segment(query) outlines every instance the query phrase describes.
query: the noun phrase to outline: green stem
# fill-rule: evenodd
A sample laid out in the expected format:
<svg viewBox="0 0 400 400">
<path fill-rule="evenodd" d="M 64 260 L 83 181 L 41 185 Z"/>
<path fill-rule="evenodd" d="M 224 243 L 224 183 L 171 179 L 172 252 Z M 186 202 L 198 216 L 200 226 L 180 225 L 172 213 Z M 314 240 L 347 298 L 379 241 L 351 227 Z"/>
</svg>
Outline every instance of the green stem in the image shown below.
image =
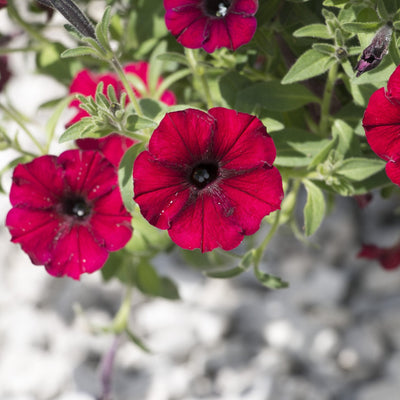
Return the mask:
<svg viewBox="0 0 400 400">
<path fill-rule="evenodd" d="M 323 96 L 321 107 L 321 111 L 320 124 L 319 126 L 321 135 L 326 136 L 328 135 L 329 122 L 331 101 L 334 87 L 337 78 L 338 68 L 338 63 L 333 64 L 328 73 L 328 76 Z"/>
<path fill-rule="evenodd" d="M 46 154 L 46 150 L 28 129 L 21 121 L 19 117 L 12 112 L 12 111 L 0 104 L 0 109 L 19 125 L 20 127 L 27 135 L 36 146 L 39 150 L 42 155 Z M 22 150 L 23 149 L 17 149 L 22 153 L 29 154 L 27 155 L 32 155 L 32 153 L 27 153 Z"/>
<path fill-rule="evenodd" d="M 268 244 L 276 232 L 279 226 L 280 214 L 280 210 L 276 211 L 274 220 L 272 225 L 267 235 L 264 239 L 260 246 L 257 248 L 254 257 L 254 266 L 257 268 L 259 264 L 266 248 Z"/>
<path fill-rule="evenodd" d="M 116 72 L 124 87 L 127 93 L 128 97 L 134 108 L 136 112 L 139 116 L 144 116 L 144 115 L 139 104 L 137 99 L 132 89 L 132 87 L 127 78 L 120 63 L 116 57 L 112 57 L 111 64 Z"/>
<path fill-rule="evenodd" d="M 204 93 L 206 100 L 207 106 L 208 108 L 212 108 L 214 106 L 212 97 L 208 82 L 203 69 L 200 70 L 198 64 L 195 54 L 193 50 L 194 49 L 185 49 L 186 56 L 193 73 L 193 75 L 199 79 L 201 83 Z"/>
</svg>

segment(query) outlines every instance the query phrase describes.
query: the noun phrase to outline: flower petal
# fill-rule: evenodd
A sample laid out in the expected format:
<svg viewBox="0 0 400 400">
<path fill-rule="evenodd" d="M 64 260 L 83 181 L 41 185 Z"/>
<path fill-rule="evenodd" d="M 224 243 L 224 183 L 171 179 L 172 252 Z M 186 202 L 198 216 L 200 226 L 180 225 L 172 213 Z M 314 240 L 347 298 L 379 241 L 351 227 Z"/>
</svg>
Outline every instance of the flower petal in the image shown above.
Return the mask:
<svg viewBox="0 0 400 400">
<path fill-rule="evenodd" d="M 196 6 L 200 7 L 203 0 L 164 0 L 163 3 L 164 7 L 166 10 L 189 6 Z"/>
<path fill-rule="evenodd" d="M 211 139 L 214 133 L 215 121 L 212 117 L 203 111 L 191 109 L 168 113 L 162 120 L 154 132 L 149 143 L 149 152 L 157 159 L 176 164 L 182 166 L 193 162 L 202 159 L 209 148 Z"/>
<path fill-rule="evenodd" d="M 272 165 L 276 155 L 276 150 L 272 138 L 268 135 L 265 127 L 258 118 L 250 115 L 223 108 L 213 108 L 208 111 L 217 121 L 217 129 L 215 134 L 213 147 L 215 156 L 220 160 L 224 168 L 240 170 L 261 166 L 265 163 Z"/>
<path fill-rule="evenodd" d="M 99 245 L 90 233 L 87 228 L 81 225 L 75 225 L 64 231 L 54 247 L 53 256 L 50 262 L 45 265 L 47 271 L 54 276 L 68 276 L 74 279 L 79 279 L 80 275 L 85 272 L 90 273 L 100 269 L 104 264 L 108 257 L 108 251 L 103 247 Z"/>
<path fill-rule="evenodd" d="M 201 14 L 195 19 L 195 13 L 192 12 L 191 21 L 188 25 L 189 18 L 185 16 L 184 22 L 176 17 L 173 21 L 171 17 L 167 12 L 166 17 L 166 22 L 169 17 L 169 24 L 173 27 L 175 32 L 180 32 L 175 34 L 173 33 L 172 29 L 169 29 L 174 36 L 176 36 L 178 43 L 182 44 L 185 47 L 193 49 L 201 48 L 205 40 L 207 40 L 210 22 L 209 18 Z"/>
<path fill-rule="evenodd" d="M 239 47 L 250 42 L 254 35 L 257 27 L 257 21 L 255 17 L 251 17 L 245 16 L 229 13 L 225 19 L 226 27 L 231 43 L 231 49 L 235 50 Z"/>
<path fill-rule="evenodd" d="M 7 213 L 6 224 L 12 236 L 12 243 L 20 243 L 22 248 L 29 256 L 34 264 L 39 265 L 47 263 L 51 258 L 54 239 L 57 235 L 61 222 L 55 212 L 36 210 L 14 207 Z"/>
<path fill-rule="evenodd" d="M 63 193 L 63 188 L 62 171 L 57 164 L 57 158 L 54 156 L 47 155 L 35 159 L 29 163 L 25 164 L 21 164 L 16 167 L 13 174 L 13 185 L 11 186 L 10 199 L 12 205 L 23 205 L 32 208 L 47 208 L 52 206 Z"/>
<path fill-rule="evenodd" d="M 390 77 L 388 81 L 387 87 L 387 91 L 386 95 L 389 100 L 394 103 L 400 104 L 400 67 L 397 67 Z"/>
<path fill-rule="evenodd" d="M 222 180 L 220 187 L 225 196 L 230 199 L 234 211 L 232 212 L 231 219 L 238 225 L 242 227 L 244 234 L 249 235 L 253 234 L 259 229 L 262 218 L 274 211 L 280 209 L 280 205 L 283 198 L 282 180 L 279 171 L 274 167 L 259 168 L 246 174 Z"/>
<path fill-rule="evenodd" d="M 400 152 L 400 106 L 389 101 L 385 95 L 384 88 L 381 88 L 372 94 L 363 118 L 363 124 L 368 142 L 374 152 L 380 157 L 386 160 L 392 158 L 392 156 Z"/>
<path fill-rule="evenodd" d="M 139 204 L 141 212 L 146 219 L 153 225 L 161 229 L 166 229 L 170 227 L 170 222 L 185 204 L 189 196 L 189 191 L 182 170 L 178 169 L 168 168 L 159 162 L 157 162 L 149 152 L 145 151 L 140 154 L 135 161 L 133 171 L 135 201 Z"/>
<path fill-rule="evenodd" d="M 386 173 L 390 180 L 397 185 L 400 186 L 400 159 L 398 158 L 395 160 L 390 160 L 386 165 Z"/>
<path fill-rule="evenodd" d="M 209 53 L 211 53 L 220 48 L 225 47 L 232 50 L 234 49 L 232 40 L 231 35 L 229 31 L 227 26 L 227 22 L 228 18 L 220 18 L 216 19 L 210 20 L 208 24 L 208 28 L 205 39 L 203 43 L 203 49 Z"/>
<path fill-rule="evenodd" d="M 243 239 L 243 232 L 241 227 L 234 222 L 230 217 L 225 215 L 221 207 L 218 196 L 213 195 L 203 192 L 196 200 L 196 201 L 188 206 L 174 219 L 168 232 L 172 240 L 178 245 L 183 248 L 192 250 L 198 247 L 203 252 L 211 251 L 215 248 L 220 247 L 225 250 L 230 250 L 238 246 Z"/>
<path fill-rule="evenodd" d="M 253 15 L 257 12 L 258 8 L 258 0 L 239 0 L 232 2 L 232 3 L 229 10 L 231 13 L 240 13 L 244 14 Z"/>
</svg>

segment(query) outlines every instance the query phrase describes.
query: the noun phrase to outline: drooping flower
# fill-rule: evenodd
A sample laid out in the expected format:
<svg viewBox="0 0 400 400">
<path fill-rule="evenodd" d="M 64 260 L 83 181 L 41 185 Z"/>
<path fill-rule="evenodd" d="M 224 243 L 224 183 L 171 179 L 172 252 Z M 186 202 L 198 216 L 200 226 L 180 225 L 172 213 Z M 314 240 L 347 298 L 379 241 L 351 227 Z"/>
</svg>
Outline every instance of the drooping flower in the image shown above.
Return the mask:
<svg viewBox="0 0 400 400">
<path fill-rule="evenodd" d="M 7 5 L 7 0 L 0 0 L 0 9 L 6 7 Z"/>
<path fill-rule="evenodd" d="M 258 8 L 258 0 L 164 0 L 164 7 L 166 10 L 165 20 L 167 28 L 177 39 L 177 41 L 187 48 L 201 48 L 210 53 L 221 47 L 226 47 L 231 50 L 235 50 L 239 47 L 249 42 L 252 38 L 256 30 L 257 22 L 254 16 Z"/>
<path fill-rule="evenodd" d="M 20 164 L 14 170 L 12 187 L 10 193 L 10 200 L 13 207 L 7 215 L 6 224 L 12 236 L 12 242 L 19 243 L 35 265 L 44 265 L 49 274 L 56 276 L 68 276 L 78 280 L 82 273 L 91 273 L 101 268 L 107 260 L 109 252 L 121 249 L 128 241 L 132 235 L 131 216 L 123 205 L 117 182 L 116 168 L 96 151 L 68 150 L 57 157 L 49 155 L 41 156 L 26 164 Z"/>
<path fill-rule="evenodd" d="M 393 270 L 400 266 L 400 242 L 391 247 L 387 248 L 381 248 L 377 246 L 368 244 L 364 244 L 361 250 L 358 255 L 359 258 L 364 258 L 369 259 L 376 260 L 380 263 L 382 267 L 388 270 Z"/>
<path fill-rule="evenodd" d="M 0 55 L 0 92 L 1 92 L 12 75 L 10 69 L 9 70 L 8 60 L 7 56 L 3 55 Z"/>
<path fill-rule="evenodd" d="M 357 72 L 356 75 L 358 77 L 363 73 L 367 71 L 371 70 L 377 67 L 380 63 L 385 55 L 387 54 L 389 45 L 391 40 L 392 32 L 392 27 L 387 24 L 380 28 L 372 40 L 370 45 L 364 49 L 362 55 L 355 68 Z"/>
<path fill-rule="evenodd" d="M 367 140 L 372 150 L 381 158 L 387 161 L 386 168 L 386 173 L 391 181 L 400 186 L 400 67 L 397 67 L 389 79 L 387 86 L 387 90 L 383 88 L 377 90 L 371 96 L 363 118 L 363 125 L 366 135 Z"/>
<path fill-rule="evenodd" d="M 97 74 L 85 69 L 77 73 L 70 86 L 69 90 L 70 94 L 77 93 L 87 96 L 95 96 L 97 86 L 100 82 L 104 83 L 103 93 L 107 96 L 107 86 L 112 85 L 118 97 L 120 96 L 124 89 L 116 74 L 111 72 L 102 74 Z M 136 97 L 142 97 L 149 96 L 149 64 L 146 62 L 136 62 L 126 65 L 124 68 L 125 73 L 135 75 L 143 81 L 142 90 L 133 87 Z M 80 102 L 78 99 L 74 99 L 69 106 L 72 107 L 77 108 L 78 112 L 67 124 L 67 127 L 77 122 L 84 117 L 90 115 L 84 110 L 79 108 Z M 159 99 L 168 105 L 172 105 L 176 104 L 176 99 L 174 93 L 170 91 L 165 91 Z M 161 77 L 158 82 L 158 87 L 162 82 Z"/>
<path fill-rule="evenodd" d="M 172 240 L 181 247 L 188 249 L 200 248 L 204 252 L 220 247 L 225 250 L 230 250 L 239 245 L 245 235 L 251 235 L 259 229 L 262 218 L 280 207 L 283 196 L 281 174 L 272 164 L 276 155 L 274 143 L 259 119 L 250 115 L 223 108 L 213 108 L 206 112 L 193 109 L 168 113 L 162 120 L 150 139 L 148 151 L 142 152 L 136 159 L 133 172 L 135 200 L 139 205 L 143 216 L 153 225 L 161 229 L 167 229 Z"/>
</svg>

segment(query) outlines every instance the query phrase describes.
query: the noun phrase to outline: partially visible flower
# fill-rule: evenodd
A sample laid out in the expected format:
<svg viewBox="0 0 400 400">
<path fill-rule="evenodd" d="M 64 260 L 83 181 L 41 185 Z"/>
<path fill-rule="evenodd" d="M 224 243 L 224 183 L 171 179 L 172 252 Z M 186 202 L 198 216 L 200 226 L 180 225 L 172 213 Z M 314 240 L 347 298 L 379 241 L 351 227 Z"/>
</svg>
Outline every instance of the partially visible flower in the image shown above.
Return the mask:
<svg viewBox="0 0 400 400">
<path fill-rule="evenodd" d="M 128 137 L 121 135 L 115 134 L 111 134 L 107 136 L 99 139 L 91 138 L 80 139 L 76 140 L 76 143 L 79 148 L 85 150 L 95 150 L 99 152 L 105 157 L 117 168 L 124 154 L 135 142 L 134 140 Z"/>
<path fill-rule="evenodd" d="M 387 161 L 386 168 L 386 172 L 390 180 L 400 186 L 400 66 L 398 66 L 389 79 L 387 86 L 387 91 L 383 88 L 377 90 L 371 96 L 363 118 L 363 125 L 366 135 L 367 140 L 372 150 L 381 158 Z"/>
<path fill-rule="evenodd" d="M 179 43 L 188 48 L 201 48 L 210 53 L 221 47 L 226 47 L 231 50 L 235 50 L 239 47 L 249 42 L 252 38 L 256 30 L 257 22 L 254 16 L 258 8 L 258 0 L 164 0 L 164 7 L 166 10 L 165 20 L 167 28 L 177 39 Z"/>
<path fill-rule="evenodd" d="M 392 31 L 392 27 L 388 25 L 384 25 L 376 34 L 372 40 L 370 45 L 366 48 L 363 51 L 361 58 L 357 64 L 356 69 L 357 73 L 356 74 L 357 77 L 365 72 L 373 69 L 379 65 L 385 55 L 387 54 L 389 45 L 391 40 Z"/>
<path fill-rule="evenodd" d="M 225 250 L 230 250 L 239 245 L 245 235 L 251 235 L 259 229 L 262 218 L 279 208 L 283 197 L 282 180 L 279 172 L 272 164 L 276 155 L 274 143 L 259 119 L 250 115 L 223 108 L 213 108 L 206 112 L 193 109 L 168 113 L 153 133 L 149 143 L 149 150 L 141 153 L 136 159 L 133 172 L 135 200 L 139 205 L 143 216 L 153 225 L 161 229 L 167 229 L 172 240 L 181 247 L 188 249 L 200 248 L 204 252 L 220 247 Z"/>
<path fill-rule="evenodd" d="M 372 201 L 373 197 L 372 193 L 369 193 L 368 191 L 368 193 L 360 195 L 354 195 L 353 197 L 357 203 L 360 208 L 364 208 Z"/>
<path fill-rule="evenodd" d="M 364 244 L 361 250 L 358 254 L 358 258 L 364 258 L 369 259 L 376 260 L 380 263 L 382 267 L 388 270 L 393 270 L 400 266 L 400 243 L 399 243 L 389 248 L 381 248 L 374 245 Z"/>
<path fill-rule="evenodd" d="M 7 0 L 0 0 L 0 9 L 6 7 L 7 5 Z"/>
<path fill-rule="evenodd" d="M 118 250 L 125 246 L 132 234 L 131 217 L 123 205 L 118 185 L 115 167 L 97 152 L 93 151 L 70 150 L 63 153 L 58 157 L 49 155 L 41 156 L 26 164 L 20 164 L 14 170 L 12 187 L 10 193 L 10 200 L 13 207 L 7 215 L 6 224 L 12 236 L 12 242 L 19 243 L 35 265 L 44 265 L 49 274 L 56 276 L 69 276 L 77 280 L 82 273 L 91 273 L 101 268 L 107 260 L 109 252 Z"/>
<path fill-rule="evenodd" d="M 124 89 L 116 74 L 111 72 L 102 74 L 97 74 L 85 69 L 79 72 L 75 77 L 72 82 L 69 90 L 70 94 L 77 93 L 87 96 L 95 96 L 97 86 L 100 82 L 104 83 L 103 93 L 107 96 L 107 86 L 112 85 L 118 97 L 120 96 Z M 149 86 L 148 82 L 149 66 L 148 62 L 136 62 L 128 64 L 123 68 L 126 73 L 135 75 L 142 80 L 145 93 L 141 92 L 133 87 L 136 96 L 141 97 L 149 95 Z M 79 112 L 66 124 L 69 126 L 79 121 L 80 119 L 89 115 L 85 110 L 79 108 L 80 102 L 77 98 L 71 102 L 69 106 L 77 108 Z M 174 93 L 170 91 L 165 91 L 161 96 L 160 100 L 168 105 L 172 105 L 176 104 L 176 99 Z M 158 83 L 158 87 L 162 83 L 162 79 L 160 78 Z"/>
<path fill-rule="evenodd" d="M 10 78 L 12 75 L 8 65 L 8 60 L 7 56 L 3 55 L 0 55 L 0 92 L 2 91 L 7 82 Z"/>
</svg>

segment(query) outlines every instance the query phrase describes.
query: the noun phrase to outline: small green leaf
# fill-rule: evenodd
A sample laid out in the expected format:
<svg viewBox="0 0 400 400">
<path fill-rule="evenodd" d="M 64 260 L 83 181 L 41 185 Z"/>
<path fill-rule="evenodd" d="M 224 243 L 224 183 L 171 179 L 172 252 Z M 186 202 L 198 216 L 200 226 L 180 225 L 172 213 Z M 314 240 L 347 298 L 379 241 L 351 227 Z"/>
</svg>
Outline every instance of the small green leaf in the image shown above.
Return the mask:
<svg viewBox="0 0 400 400">
<path fill-rule="evenodd" d="M 93 123 L 91 117 L 85 117 L 80 120 L 69 127 L 61 136 L 59 140 L 59 143 L 63 143 L 71 140 L 75 140 L 84 137 L 85 133 L 87 133 L 95 129 L 97 128 L 93 125 Z"/>
<path fill-rule="evenodd" d="M 293 36 L 298 37 L 312 37 L 324 39 L 328 39 L 332 38 L 332 36 L 329 32 L 325 24 L 311 24 L 306 26 L 305 26 L 297 30 L 293 33 Z"/>
<path fill-rule="evenodd" d="M 311 161 L 308 168 L 310 170 L 315 167 L 324 162 L 328 157 L 328 156 L 333 148 L 337 145 L 338 141 L 338 136 L 335 136 L 332 140 L 325 144 L 322 148 L 314 157 Z"/>
<path fill-rule="evenodd" d="M 133 212 L 135 211 L 135 203 L 133 199 L 134 194 L 133 191 L 133 178 L 132 174 L 133 168 L 133 164 L 138 155 L 143 149 L 143 144 L 139 143 L 136 143 L 127 150 L 124 155 L 119 165 L 118 170 L 118 181 L 123 202 L 128 211 Z"/>
<path fill-rule="evenodd" d="M 160 292 L 161 283 L 160 278 L 157 273 L 153 266 L 147 261 L 143 260 L 136 268 L 136 285 L 140 291 L 147 295 L 158 296 Z"/>
<path fill-rule="evenodd" d="M 230 71 L 221 77 L 218 82 L 221 95 L 224 100 L 229 107 L 234 108 L 239 91 L 247 87 L 251 84 L 251 81 L 236 71 Z"/>
<path fill-rule="evenodd" d="M 161 282 L 159 296 L 170 300 L 179 300 L 180 298 L 179 292 L 177 287 L 175 283 L 170 279 L 166 277 L 161 277 Z"/>
<path fill-rule="evenodd" d="M 179 53 L 175 52 L 165 52 L 167 53 L 159 54 L 157 57 L 158 60 L 165 61 L 174 62 L 185 65 L 186 66 L 190 66 L 188 61 L 186 57 Z"/>
<path fill-rule="evenodd" d="M 149 91 L 152 96 L 156 91 L 159 80 L 161 76 L 163 67 L 164 61 L 158 58 L 159 55 L 166 52 L 167 46 L 166 41 L 161 41 L 155 48 L 152 53 L 149 60 L 149 72 L 148 79 Z"/>
<path fill-rule="evenodd" d="M 141 117 L 135 114 L 132 114 L 128 116 L 127 120 L 126 129 L 131 132 L 134 132 L 139 131 L 146 128 L 155 128 L 157 125 L 152 119 Z"/>
<path fill-rule="evenodd" d="M 135 344 L 141 349 L 147 353 L 151 353 L 151 351 L 144 343 L 139 337 L 134 334 L 133 333 L 128 327 L 127 329 L 126 327 L 125 332 L 131 341 Z"/>
<path fill-rule="evenodd" d="M 99 58 L 99 55 L 96 50 L 88 46 L 79 46 L 79 47 L 68 49 L 62 52 L 60 56 L 62 58 L 68 58 L 75 57 L 88 56 L 88 55 Z"/>
<path fill-rule="evenodd" d="M 304 208 L 304 225 L 305 235 L 308 236 L 312 235 L 317 230 L 321 223 L 325 214 L 325 208 L 326 208 L 324 196 L 320 188 L 313 183 L 309 180 L 305 179 L 303 182 L 307 192 L 307 200 L 306 204 Z"/>
<path fill-rule="evenodd" d="M 394 30 L 393 31 L 391 40 L 389 44 L 389 53 L 391 57 L 393 62 L 395 65 L 399 65 L 400 63 L 400 52 L 397 43 L 396 34 Z"/>
<path fill-rule="evenodd" d="M 266 126 L 268 134 L 269 133 L 282 130 L 285 128 L 284 124 L 279 121 L 268 117 L 263 117 L 265 118 L 261 118 L 261 122 Z"/>
<path fill-rule="evenodd" d="M 312 47 L 313 49 L 321 53 L 322 54 L 328 55 L 330 56 L 336 54 L 336 49 L 333 45 L 325 43 L 316 43 L 312 45 Z"/>
<path fill-rule="evenodd" d="M 335 172 L 353 181 L 361 181 L 371 176 L 384 169 L 386 163 L 382 160 L 357 157 L 358 158 L 349 158 L 343 161 L 338 168 L 335 168 Z"/>
<path fill-rule="evenodd" d="M 278 111 L 282 112 L 289 111 L 299 108 L 309 103 L 317 103 L 321 100 L 303 86 L 298 84 L 287 85 L 283 85 L 278 81 L 269 81 L 267 82 L 262 82 L 251 85 L 243 89 L 238 92 L 235 107 L 237 110 L 250 113 L 254 111 L 257 106 L 272 111 Z"/>
<path fill-rule="evenodd" d="M 263 272 L 257 267 L 259 266 L 255 266 L 254 270 L 257 280 L 263 285 L 271 289 L 281 289 L 289 287 L 289 283 L 283 280 L 279 277 L 274 276 Z"/>
<path fill-rule="evenodd" d="M 323 54 L 313 49 L 310 49 L 301 55 L 295 63 L 290 69 L 287 73 L 282 80 L 282 84 L 289 84 L 294 82 L 306 80 L 324 73 L 337 61 L 333 58 L 325 54 Z"/>
<path fill-rule="evenodd" d="M 109 42 L 108 35 L 109 28 L 111 17 L 111 8 L 109 5 L 105 10 L 101 20 L 97 25 L 95 29 L 96 37 L 99 42 L 106 50 L 110 51 L 111 49 Z"/>
<path fill-rule="evenodd" d="M 352 33 L 374 33 L 381 27 L 382 23 L 383 22 L 350 22 L 348 23 L 344 23 L 342 26 L 345 31 Z"/>
<path fill-rule="evenodd" d="M 231 278 L 239 275 L 250 268 L 254 261 L 254 257 L 256 252 L 255 249 L 253 249 L 245 253 L 245 254 L 241 260 L 240 264 L 234 268 L 228 270 L 218 271 L 209 271 L 205 273 L 209 277 L 223 279 L 227 278 Z"/>
</svg>

